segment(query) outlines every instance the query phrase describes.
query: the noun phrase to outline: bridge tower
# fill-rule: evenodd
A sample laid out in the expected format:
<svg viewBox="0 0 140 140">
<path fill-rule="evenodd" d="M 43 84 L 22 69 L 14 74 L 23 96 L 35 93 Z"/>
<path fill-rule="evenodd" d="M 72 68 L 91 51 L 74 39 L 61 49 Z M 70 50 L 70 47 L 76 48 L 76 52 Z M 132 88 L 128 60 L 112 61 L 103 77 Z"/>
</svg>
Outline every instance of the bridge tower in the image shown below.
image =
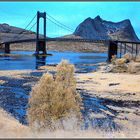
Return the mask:
<svg viewBox="0 0 140 140">
<path fill-rule="evenodd" d="M 117 55 L 118 44 L 117 41 L 109 41 L 108 54 L 108 62 L 111 62 L 112 56 L 114 55 L 118 56 Z"/>
<path fill-rule="evenodd" d="M 10 43 L 5 43 L 5 53 L 8 54 L 10 53 Z"/>
<path fill-rule="evenodd" d="M 46 55 L 46 12 L 42 12 L 44 13 L 38 11 L 37 14 L 37 27 L 36 42 L 36 55 L 41 55 L 39 54 Z M 44 23 L 43 32 L 44 30 L 43 37 L 43 38 L 39 36 L 39 30 L 40 18 L 43 18 Z M 40 53 L 41 50 L 42 53 Z"/>
</svg>

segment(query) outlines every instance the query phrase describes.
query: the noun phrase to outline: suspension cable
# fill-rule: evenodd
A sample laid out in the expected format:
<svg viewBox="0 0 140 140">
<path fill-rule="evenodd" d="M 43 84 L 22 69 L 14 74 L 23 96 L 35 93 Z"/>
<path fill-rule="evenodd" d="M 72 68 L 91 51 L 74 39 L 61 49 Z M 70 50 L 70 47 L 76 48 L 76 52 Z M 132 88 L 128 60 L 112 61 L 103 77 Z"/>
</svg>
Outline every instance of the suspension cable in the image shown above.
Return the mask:
<svg viewBox="0 0 140 140">
<path fill-rule="evenodd" d="M 74 29 L 71 28 L 60 22 L 51 16 L 47 13 L 46 14 L 55 21 L 62 26 L 64 26 L 64 27 L 69 29 L 69 30 L 73 31 Z"/>
<path fill-rule="evenodd" d="M 29 31 L 38 23 L 36 22 L 30 27 Z M 26 35 L 27 34 L 21 34 L 23 35 L 17 38 L 18 39 L 20 39 Z"/>
<path fill-rule="evenodd" d="M 38 15 L 36 14 L 29 23 L 25 28 L 24 30 L 26 30 L 28 27 L 36 17 Z"/>
<path fill-rule="evenodd" d="M 73 31 L 69 29 L 65 28 L 62 26 L 58 24 L 52 20 L 50 18 L 46 17 L 47 19 L 56 25 L 68 31 L 73 33 Z"/>
<path fill-rule="evenodd" d="M 12 38 L 11 40 L 14 40 L 16 37 L 18 39 L 20 34 L 21 36 L 26 30 L 33 21 L 37 15 L 36 13 L 35 15 L 27 25 L 24 29 Z M 30 30 L 30 29 L 29 28 L 29 30 Z M 10 41 L 10 40 L 9 39 L 9 41 Z"/>
</svg>

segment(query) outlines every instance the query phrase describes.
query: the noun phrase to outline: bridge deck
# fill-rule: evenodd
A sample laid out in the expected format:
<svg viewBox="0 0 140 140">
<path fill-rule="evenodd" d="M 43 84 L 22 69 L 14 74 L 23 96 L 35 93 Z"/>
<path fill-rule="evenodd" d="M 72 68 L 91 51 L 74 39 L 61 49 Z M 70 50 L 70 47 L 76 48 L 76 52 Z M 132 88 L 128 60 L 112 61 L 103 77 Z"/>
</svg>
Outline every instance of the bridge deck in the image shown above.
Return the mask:
<svg viewBox="0 0 140 140">
<path fill-rule="evenodd" d="M 97 43 L 104 43 L 112 41 L 118 43 L 127 43 L 136 44 L 140 44 L 140 40 L 139 42 L 137 41 L 138 42 L 134 41 L 125 41 L 111 40 L 96 40 L 88 39 L 74 38 L 46 38 L 46 41 L 62 41 L 77 42 L 82 42 Z M 24 40 L 19 40 L 9 41 L 1 42 L 0 44 L 8 44 L 6 43 L 11 44 L 17 43 L 30 42 L 36 42 L 36 39 L 22 39 Z M 43 40 L 42 38 L 41 40 Z"/>
<path fill-rule="evenodd" d="M 73 38 L 46 38 L 46 41 L 62 41 L 77 42 L 90 42 L 95 43 L 93 42 L 97 43 L 101 42 L 100 43 L 108 42 L 108 40 L 98 40 L 84 39 L 79 39 L 75 38 L 77 39 Z M 22 39 L 24 40 L 19 40 L 9 41 L 1 42 L 0 44 L 6 44 L 7 43 L 12 44 L 16 43 L 31 42 L 36 42 L 36 39 Z M 39 39 L 42 40 L 44 39 Z"/>
</svg>

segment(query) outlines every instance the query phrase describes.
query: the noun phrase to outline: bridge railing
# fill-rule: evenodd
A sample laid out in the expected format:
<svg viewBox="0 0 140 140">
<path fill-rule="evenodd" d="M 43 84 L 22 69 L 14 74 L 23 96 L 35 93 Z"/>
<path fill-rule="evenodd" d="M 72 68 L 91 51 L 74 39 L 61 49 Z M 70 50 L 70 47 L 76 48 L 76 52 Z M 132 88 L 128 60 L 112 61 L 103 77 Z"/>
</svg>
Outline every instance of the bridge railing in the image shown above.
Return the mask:
<svg viewBox="0 0 140 140">
<path fill-rule="evenodd" d="M 118 53 L 117 57 L 121 58 L 124 54 L 128 53 L 132 54 L 133 57 L 136 57 L 140 52 L 140 41 L 139 43 L 137 42 L 138 43 L 134 42 L 135 43 L 131 42 L 133 43 L 129 42 L 130 43 L 124 42 L 118 42 L 118 50 L 117 55 Z"/>
<path fill-rule="evenodd" d="M 116 55 L 118 57 L 116 58 L 121 58 L 124 54 L 128 53 L 132 54 L 133 57 L 136 57 L 140 52 L 140 43 L 138 40 L 137 42 L 131 41 L 121 41 L 115 40 L 111 40 L 109 41 L 108 52 L 108 61 L 111 62 L 112 56 Z"/>
</svg>

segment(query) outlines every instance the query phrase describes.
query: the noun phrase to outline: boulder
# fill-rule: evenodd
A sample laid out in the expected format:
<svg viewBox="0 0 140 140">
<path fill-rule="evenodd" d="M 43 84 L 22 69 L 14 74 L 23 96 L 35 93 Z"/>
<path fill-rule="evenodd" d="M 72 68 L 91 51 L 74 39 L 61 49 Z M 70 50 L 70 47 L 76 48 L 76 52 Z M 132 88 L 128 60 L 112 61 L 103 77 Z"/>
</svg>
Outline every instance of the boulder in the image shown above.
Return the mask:
<svg viewBox="0 0 140 140">
<path fill-rule="evenodd" d="M 128 68 L 128 72 L 131 73 L 140 73 L 140 63 L 138 62 L 131 62 L 130 64 L 129 62 Z"/>
<path fill-rule="evenodd" d="M 122 65 L 114 65 L 113 67 L 110 71 L 110 72 L 117 73 L 122 73 L 127 72 L 128 67 L 127 66 L 126 64 Z"/>
<path fill-rule="evenodd" d="M 114 66 L 111 64 L 109 65 L 108 65 L 105 67 L 103 67 L 103 70 L 105 73 L 112 72 Z"/>
</svg>

